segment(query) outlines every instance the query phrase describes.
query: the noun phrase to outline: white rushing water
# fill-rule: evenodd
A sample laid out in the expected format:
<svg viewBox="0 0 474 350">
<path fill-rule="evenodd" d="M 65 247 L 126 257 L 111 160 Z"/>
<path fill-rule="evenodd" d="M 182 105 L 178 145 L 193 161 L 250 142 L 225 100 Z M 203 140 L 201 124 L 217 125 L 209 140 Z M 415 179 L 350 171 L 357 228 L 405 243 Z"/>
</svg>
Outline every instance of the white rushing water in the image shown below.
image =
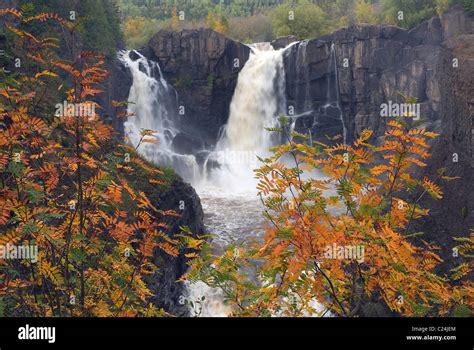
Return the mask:
<svg viewBox="0 0 474 350">
<path fill-rule="evenodd" d="M 285 94 L 285 79 L 283 61 L 283 50 L 274 51 L 268 43 L 252 44 L 250 57 L 239 74 L 237 85 L 231 102 L 229 120 L 210 158 L 218 161 L 221 167 L 213 170 L 196 186 L 202 202 L 205 215 L 205 223 L 211 234 L 215 235 L 214 244 L 221 247 L 234 242 L 249 242 L 261 235 L 263 223 L 262 212 L 263 208 L 257 196 L 256 181 L 253 170 L 259 166 L 257 156 L 268 155 L 269 150 L 277 141 L 266 128 L 278 126 L 278 116 L 284 113 L 286 107 Z M 226 316 L 231 310 L 223 301 L 222 293 L 201 283 L 189 286 L 189 300 L 197 300 L 205 295 L 206 301 L 201 312 L 201 316 Z"/>
<path fill-rule="evenodd" d="M 158 63 L 148 60 L 142 55 L 136 51 L 127 51 L 119 53 L 119 58 L 130 70 L 134 81 L 130 89 L 128 110 L 133 116 L 129 117 L 124 124 L 124 133 L 130 144 L 135 147 L 139 144 L 141 137 L 141 130 L 152 130 L 156 132 L 154 137 L 145 137 L 148 139 L 153 138 L 160 143 L 159 145 L 152 143 L 141 143 L 138 150 L 145 158 L 157 164 L 172 167 L 179 174 L 189 181 L 194 182 L 199 176 L 199 167 L 194 156 L 178 154 L 172 150 L 172 140 L 179 131 L 175 125 L 175 120 L 177 108 L 177 95 L 173 87 L 167 83 L 163 76 Z M 134 54 L 137 59 L 133 60 L 129 55 Z"/>
<path fill-rule="evenodd" d="M 222 165 L 220 169 L 212 171 L 206 179 L 204 186 L 211 184 L 222 188 L 237 195 L 249 191 L 255 192 L 256 182 L 253 177 L 253 170 L 258 166 L 257 155 L 262 156 L 267 154 L 270 147 L 276 143 L 275 136 L 265 128 L 276 127 L 278 123 L 278 116 L 284 113 L 286 105 L 285 96 L 285 81 L 282 50 L 274 51 L 271 46 L 262 44 L 252 46 L 252 51 L 248 60 L 239 74 L 237 85 L 230 106 L 229 119 L 211 157 Z"/>
<path fill-rule="evenodd" d="M 327 101 L 331 106 L 336 107 L 339 111 L 340 118 L 343 134 L 343 143 L 346 144 L 347 142 L 347 129 L 345 123 L 341 106 L 340 98 L 339 77 L 336 56 L 336 52 L 334 43 L 331 43 L 330 50 L 329 71 L 334 71 L 334 79 L 329 79 L 327 93 Z"/>
</svg>

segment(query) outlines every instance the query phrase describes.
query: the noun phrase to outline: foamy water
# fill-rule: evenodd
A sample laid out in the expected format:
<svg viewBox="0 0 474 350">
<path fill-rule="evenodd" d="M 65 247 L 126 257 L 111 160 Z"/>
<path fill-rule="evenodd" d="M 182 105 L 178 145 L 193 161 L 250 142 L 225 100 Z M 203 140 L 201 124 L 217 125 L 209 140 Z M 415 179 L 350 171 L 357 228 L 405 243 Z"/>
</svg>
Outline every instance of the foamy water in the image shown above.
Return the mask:
<svg viewBox="0 0 474 350">
<path fill-rule="evenodd" d="M 264 221 L 262 214 L 263 207 L 254 189 L 240 192 L 227 192 L 220 187 L 216 187 L 208 184 L 201 187 L 196 188 L 202 203 L 204 213 L 204 219 L 206 230 L 214 236 L 212 244 L 215 248 L 216 253 L 223 251 L 226 246 L 231 243 L 247 243 L 259 238 L 263 232 Z M 198 310 L 191 310 L 191 316 L 195 316 L 198 312 L 200 317 L 224 317 L 228 315 L 232 312 L 232 307 L 225 302 L 224 293 L 219 288 L 212 288 L 202 282 L 192 283 L 186 283 L 188 301 L 193 301 L 200 300 L 204 295 L 205 299 L 200 305 Z"/>
</svg>

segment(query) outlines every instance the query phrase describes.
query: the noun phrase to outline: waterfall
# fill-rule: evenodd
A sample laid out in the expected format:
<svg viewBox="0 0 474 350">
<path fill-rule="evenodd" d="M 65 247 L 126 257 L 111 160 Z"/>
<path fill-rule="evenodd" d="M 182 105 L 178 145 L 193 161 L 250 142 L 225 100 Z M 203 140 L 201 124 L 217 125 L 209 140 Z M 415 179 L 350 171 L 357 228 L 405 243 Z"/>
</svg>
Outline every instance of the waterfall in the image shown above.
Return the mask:
<svg viewBox="0 0 474 350">
<path fill-rule="evenodd" d="M 276 126 L 278 115 L 284 112 L 286 103 L 285 92 L 285 81 L 282 50 L 275 51 L 269 46 L 262 45 L 254 48 L 248 60 L 239 75 L 237 85 L 230 106 L 230 113 L 228 123 L 222 138 L 217 145 L 218 150 L 228 148 L 234 151 L 244 151 L 265 152 L 272 145 L 271 134 L 264 128 Z"/>
<path fill-rule="evenodd" d="M 310 90 L 321 86 L 317 78 L 313 78 L 314 74 L 310 74 L 315 68 L 310 66 L 313 61 L 308 50 L 309 40 L 304 40 L 293 46 L 292 51 L 294 63 L 295 84 L 294 91 L 293 102 L 296 114 L 289 117 L 289 131 L 295 130 L 305 133 L 308 131 L 313 131 L 313 136 L 317 137 L 323 135 L 330 130 L 338 131 L 338 122 L 341 126 L 343 142 L 347 143 L 347 131 L 341 105 L 339 90 L 339 76 L 334 43 L 327 47 L 329 55 L 326 72 L 326 87 L 325 91 Z"/>
<path fill-rule="evenodd" d="M 146 137 L 147 139 L 154 138 L 160 144 L 148 143 L 142 143 L 137 150 L 148 160 L 163 166 L 170 166 L 185 179 L 192 182 L 199 178 L 199 168 L 194 155 L 184 155 L 175 153 L 172 148 L 172 141 L 179 131 L 175 124 L 177 109 L 177 94 L 174 88 L 165 81 L 158 63 L 149 60 L 137 51 L 123 51 L 117 56 L 131 72 L 133 80 L 128 99 L 128 112 L 132 114 L 124 124 L 125 135 L 129 144 L 136 148 L 141 138 L 141 130 L 153 130 L 155 133 L 153 137 Z"/>
<path fill-rule="evenodd" d="M 333 72 L 333 78 L 328 78 L 327 100 L 327 104 L 338 109 L 339 111 L 339 115 L 343 131 L 343 141 L 345 145 L 347 142 L 347 131 L 340 102 L 340 92 L 338 72 L 335 47 L 333 42 L 330 47 L 329 72 Z"/>
<path fill-rule="evenodd" d="M 214 233 L 213 243 L 219 250 L 230 243 L 250 242 L 263 233 L 264 220 L 261 214 L 263 208 L 258 199 L 253 170 L 259 166 L 257 156 L 266 156 L 270 148 L 280 140 L 265 128 L 278 126 L 278 116 L 285 113 L 286 106 L 285 79 L 283 60 L 283 50 L 274 51 L 267 42 L 251 45 L 252 50 L 248 60 L 239 74 L 237 83 L 231 103 L 229 119 L 210 158 L 218 162 L 220 167 L 212 170 L 197 187 L 204 208 L 206 225 L 212 235 Z M 233 310 L 223 302 L 224 298 L 221 290 L 211 288 L 201 282 L 193 284 L 187 283 L 188 296 L 189 300 L 198 300 L 203 296 L 207 297 L 203 306 L 201 316 L 226 316 Z"/>
<path fill-rule="evenodd" d="M 215 174 L 211 174 L 214 183 L 221 183 L 223 188 L 237 191 L 250 190 L 255 191 L 255 182 L 253 178 L 253 169 L 258 166 L 257 155 L 261 156 L 265 154 L 279 139 L 265 128 L 277 127 L 278 123 L 278 116 L 285 113 L 286 106 L 285 87 L 285 75 L 283 61 L 283 50 L 274 51 L 271 46 L 261 43 L 251 46 L 252 51 L 248 60 L 239 74 L 236 88 L 230 106 L 229 119 L 211 157 L 217 161 L 222 166 Z"/>
<path fill-rule="evenodd" d="M 296 99 L 297 109 L 299 114 L 306 113 L 313 108 L 311 101 L 310 89 L 309 72 L 308 65 L 306 60 L 308 40 L 304 40 L 298 44 L 296 48 L 297 52 L 296 57 L 296 71 L 297 79 L 301 81 L 302 80 L 304 81 L 304 85 L 303 90 L 299 83 L 296 87 Z"/>
</svg>

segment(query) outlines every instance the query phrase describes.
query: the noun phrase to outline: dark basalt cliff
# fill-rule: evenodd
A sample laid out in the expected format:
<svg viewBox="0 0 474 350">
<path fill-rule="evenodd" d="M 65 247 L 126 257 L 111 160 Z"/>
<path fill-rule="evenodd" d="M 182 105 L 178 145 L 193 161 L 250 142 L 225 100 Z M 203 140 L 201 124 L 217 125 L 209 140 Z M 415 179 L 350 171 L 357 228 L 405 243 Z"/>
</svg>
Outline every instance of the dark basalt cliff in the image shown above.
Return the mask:
<svg viewBox="0 0 474 350">
<path fill-rule="evenodd" d="M 149 42 L 148 46 L 142 50 L 146 57 L 158 62 L 165 78 L 174 86 L 177 91 L 180 105 L 184 107 L 184 114 L 179 114 L 179 122 L 182 129 L 194 137 L 199 136 L 207 142 L 214 142 L 218 136 L 219 130 L 227 121 L 230 104 L 237 81 L 238 74 L 248 58 L 250 50 L 247 46 L 229 39 L 221 34 L 208 29 L 201 29 L 197 30 L 185 30 L 178 32 L 159 31 Z"/>
<path fill-rule="evenodd" d="M 443 37 L 442 50 L 437 73 L 440 79 L 439 126 L 436 131 L 441 135 L 435 142 L 431 151 L 432 156 L 427 167 L 424 171 L 433 174 L 438 168 L 446 168 L 448 173 L 452 176 L 459 176 L 460 179 L 444 185 L 444 198 L 440 201 L 434 201 L 426 197 L 422 205 L 431 208 L 429 217 L 423 220 L 415 221 L 414 231 L 422 231 L 426 233 L 426 239 L 435 241 L 441 247 L 441 252 L 447 263 L 447 267 L 454 267 L 452 253 L 453 241 L 451 237 L 465 235 L 474 227 L 474 81 L 474 18 L 462 16 L 461 12 L 454 12 L 442 18 Z M 453 59 L 457 60 L 459 68 L 453 69 Z M 457 28 L 465 30 L 458 32 Z"/>
<path fill-rule="evenodd" d="M 158 186 L 150 183 L 145 173 L 132 173 L 128 179 L 144 192 L 153 204 L 162 211 L 173 210 L 180 216 L 167 218 L 163 223 L 168 226 L 162 230 L 171 238 L 176 240 L 178 235 L 182 233 L 181 227 L 188 227 L 191 232 L 196 235 L 202 235 L 205 231 L 203 221 L 204 215 L 199 197 L 192 186 L 184 181 L 170 170 L 164 170 L 166 174 L 166 184 Z M 147 282 L 153 294 L 151 301 L 158 307 L 174 315 L 188 315 L 188 307 L 179 301 L 187 294 L 183 283 L 175 282 L 185 274 L 188 267 L 186 263 L 188 259 L 185 257 L 186 251 L 181 251 L 179 256 L 174 257 L 159 249 L 155 249 L 154 256 L 155 272 L 147 278 Z"/>
<path fill-rule="evenodd" d="M 154 293 L 152 300 L 158 308 L 162 308 L 174 315 L 188 316 L 189 311 L 187 305 L 182 304 L 182 297 L 186 296 L 184 284 L 175 282 L 186 273 L 188 266 L 186 263 L 188 259 L 185 257 L 183 252 L 177 257 L 173 257 L 161 251 L 155 251 L 155 264 L 158 268 L 150 280 L 150 285 L 151 289 Z M 166 190 L 159 192 L 156 200 L 161 210 L 174 210 L 181 216 L 175 220 L 171 220 L 167 223 L 170 227 L 168 231 L 172 237 L 182 232 L 180 227 L 187 226 L 194 234 L 199 235 L 204 233 L 203 217 L 204 216 L 200 200 L 194 188 L 180 179 L 176 179 Z"/>
<path fill-rule="evenodd" d="M 133 79 L 128 69 L 117 59 L 112 60 L 108 59 L 106 61 L 106 68 L 110 75 L 103 80 L 102 87 L 103 93 L 97 97 L 97 101 L 101 108 L 100 112 L 103 119 L 113 126 L 122 136 L 123 134 L 123 118 L 117 118 L 117 112 L 125 110 L 122 108 L 118 108 L 113 105 L 113 101 L 122 102 L 128 99 L 130 88 L 133 82 Z"/>
<path fill-rule="evenodd" d="M 390 118 L 380 117 L 381 105 L 390 101 L 404 103 L 404 95 L 416 97 L 420 107 L 420 117 L 425 120 L 424 127 L 439 133 L 440 137 L 433 142 L 428 166 L 421 171 L 432 176 L 437 170 L 444 167 L 450 176 L 460 176 L 459 180 L 443 184 L 445 195 L 441 201 L 434 201 L 427 196 L 421 204 L 431 209 L 429 218 L 416 221 L 412 231 L 424 231 L 423 239 L 434 242 L 442 248 L 442 254 L 447 263 L 442 270 L 447 270 L 452 261 L 452 248 L 456 243 L 451 237 L 466 235 L 474 225 L 474 177 L 473 138 L 474 132 L 473 117 L 474 95 L 474 38 L 473 17 L 465 13 L 461 7 L 454 7 L 444 15 L 427 21 L 410 31 L 391 26 L 376 26 L 360 25 L 342 29 L 325 37 L 296 44 L 288 49 L 285 58 L 285 63 L 288 105 L 295 105 L 296 115 L 310 109 L 312 112 L 297 119 L 296 130 L 303 131 L 311 129 L 313 136 L 321 139 L 341 133 L 341 121 L 322 111 L 322 107 L 327 101 L 335 71 L 331 64 L 331 44 L 334 44 L 339 86 L 339 101 L 347 132 L 347 142 L 355 139 L 364 128 L 372 128 L 377 136 L 382 135 Z M 303 106 L 303 100 L 309 96 L 310 105 Z"/>
<path fill-rule="evenodd" d="M 305 111 L 302 105 L 302 99 L 310 99 L 310 105 L 305 107 L 316 112 L 306 118 L 318 117 L 318 110 L 327 100 L 327 90 L 335 88 L 331 84 L 335 70 L 331 62 L 331 45 L 334 44 L 337 69 L 340 101 L 349 141 L 357 137 L 362 129 L 370 127 L 380 135 L 385 129 L 387 118 L 380 118 L 380 105 L 389 101 L 404 102 L 403 95 L 416 97 L 421 106 L 421 116 L 427 118 L 431 127 L 439 129 L 443 112 L 443 97 L 452 94 L 452 90 L 446 87 L 446 82 L 457 71 L 449 60 L 454 58 L 452 47 L 445 45 L 450 38 L 472 34 L 472 18 L 467 16 L 462 9 L 456 7 L 438 19 L 434 18 L 409 31 L 393 26 L 358 25 L 341 29 L 330 35 L 320 38 L 298 43 L 288 49 L 285 56 L 285 64 L 288 104 L 295 106 L 297 114 Z M 332 125 L 341 127 L 340 120 L 335 120 Z M 460 62 L 460 66 L 469 62 Z M 463 44 L 468 45 L 469 39 Z"/>
</svg>

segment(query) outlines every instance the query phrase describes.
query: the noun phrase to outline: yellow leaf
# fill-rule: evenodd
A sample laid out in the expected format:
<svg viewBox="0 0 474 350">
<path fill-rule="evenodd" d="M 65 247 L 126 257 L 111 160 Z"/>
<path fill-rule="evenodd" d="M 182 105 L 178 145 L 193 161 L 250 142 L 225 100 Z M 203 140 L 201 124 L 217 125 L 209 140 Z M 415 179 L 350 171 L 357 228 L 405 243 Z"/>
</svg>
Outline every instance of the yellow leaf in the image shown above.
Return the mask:
<svg viewBox="0 0 474 350">
<path fill-rule="evenodd" d="M 48 70 L 44 70 L 41 72 L 36 74 L 35 77 L 36 78 L 38 78 L 42 76 L 49 76 L 58 77 L 58 74 L 55 73 Z"/>
</svg>

